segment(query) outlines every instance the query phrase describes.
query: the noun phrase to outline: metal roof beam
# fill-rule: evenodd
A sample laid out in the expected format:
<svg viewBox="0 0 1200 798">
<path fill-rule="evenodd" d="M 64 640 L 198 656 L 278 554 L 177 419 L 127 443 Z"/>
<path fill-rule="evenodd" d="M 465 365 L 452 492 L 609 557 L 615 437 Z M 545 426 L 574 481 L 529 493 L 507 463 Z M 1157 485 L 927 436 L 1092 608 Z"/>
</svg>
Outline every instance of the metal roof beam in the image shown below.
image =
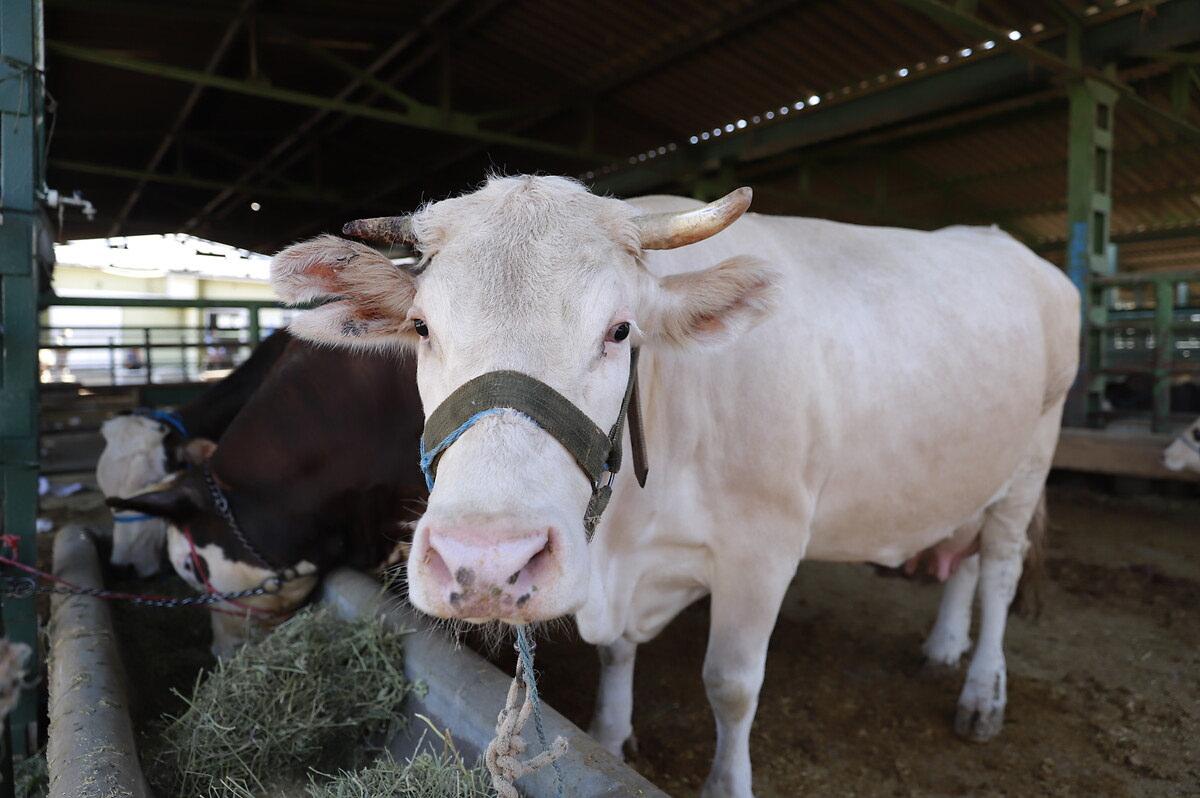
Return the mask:
<svg viewBox="0 0 1200 798">
<path fill-rule="evenodd" d="M 230 181 L 203 178 L 185 174 L 164 173 L 58 158 L 51 158 L 48 163 L 57 170 L 135 181 L 140 185 L 151 182 L 205 190 L 221 190 L 231 185 Z M 335 204 L 345 202 L 345 197 L 326 191 L 295 185 L 286 189 L 256 188 L 256 195 L 280 199 Z"/>
<path fill-rule="evenodd" d="M 205 86 L 196 83 L 192 88 L 180 109 L 145 166 L 144 171 L 151 174 L 155 172 L 164 157 L 174 143 L 180 131 L 198 102 Z M 237 32 L 241 27 L 256 0 L 243 0 L 235 16 L 228 24 L 204 68 L 204 74 L 214 74 L 233 42 Z M 144 191 L 147 181 L 143 179 L 138 181 L 118 211 L 107 233 L 108 237 L 115 237 L 119 235 L 126 220 Z"/>
<path fill-rule="evenodd" d="M 281 174 L 301 157 L 319 147 L 320 139 L 310 142 L 298 151 L 292 151 L 314 128 L 330 115 L 329 111 L 320 109 L 287 136 L 279 141 L 250 169 L 243 173 L 233 185 L 219 193 L 184 223 L 184 230 L 195 230 L 207 219 L 225 217 L 236 205 L 230 199 L 245 196 L 254 177 L 265 170 L 265 180 L 270 180 Z M 366 67 L 363 74 L 374 76 L 384 69 L 417 41 L 421 35 L 441 24 L 444 18 L 459 5 L 460 0 L 443 0 L 423 16 L 420 23 L 409 30 Z M 432 46 L 406 60 L 400 71 L 392 75 L 386 82 L 394 87 L 436 52 L 438 47 Z M 505 0 L 485 0 L 476 5 L 472 15 L 459 31 L 469 28 L 495 10 Z M 342 99 L 347 98 L 363 85 L 357 77 L 345 86 L 335 97 Z M 353 117 L 343 116 L 336 119 L 329 127 L 335 132 L 345 126 Z M 379 97 L 378 92 L 370 92 L 363 100 L 364 105 Z M 269 166 L 289 152 L 293 153 L 273 167 Z M 224 210 L 217 213 L 223 204 Z"/>
<path fill-rule="evenodd" d="M 472 116 L 460 112 L 430 113 L 424 109 L 390 110 L 251 81 L 225 77 L 196 70 L 119 55 L 100 49 L 79 46 L 60 41 L 47 41 L 47 49 L 58 56 L 147 75 L 215 88 L 277 102 L 319 109 L 430 132 L 444 134 L 584 161 L 611 160 L 613 156 L 598 156 L 584 152 L 578 147 L 523 137 L 481 128 Z"/>
<path fill-rule="evenodd" d="M 1066 59 L 1025 40 L 1009 41 L 1006 37 L 1006 31 L 976 17 L 945 5 L 937 0 L 897 0 L 902 4 L 927 16 L 946 27 L 963 31 L 999 42 L 1032 63 L 1047 68 L 1056 74 L 1079 79 L 1090 78 L 1106 85 L 1118 92 L 1120 97 L 1148 115 L 1169 124 L 1182 134 L 1200 140 L 1200 129 L 1185 118 L 1145 100 L 1133 89 L 1122 81 L 1099 70 L 1073 64 L 1069 53 Z"/>
<path fill-rule="evenodd" d="M 833 102 L 741 133 L 695 145 L 681 146 L 677 153 L 597 178 L 591 185 L 597 190 L 625 196 L 690 181 L 699 170 L 732 156 L 743 162 L 765 160 L 785 152 L 907 122 L 912 128 L 925 124 L 940 126 L 943 115 L 967 105 L 992 100 L 1029 87 L 1029 68 L 1025 56 L 1012 52 L 996 52 L 963 60 L 959 66 L 893 82 L 890 87 Z M 1169 0 L 1156 6 L 1157 16 L 1147 24 L 1140 15 L 1129 14 L 1092 25 L 1087 33 L 1089 53 L 1105 61 L 1143 49 L 1156 51 L 1178 47 L 1200 39 L 1200 0 Z M 980 37 L 996 40 L 998 49 L 1009 42 L 1006 30 Z M 910 123 L 914 118 L 933 117 L 931 123 Z M 890 131 L 883 129 L 879 136 L 891 136 Z M 1048 44 L 1062 46 L 1062 38 Z M 954 11 L 939 3 L 939 10 Z"/>
</svg>

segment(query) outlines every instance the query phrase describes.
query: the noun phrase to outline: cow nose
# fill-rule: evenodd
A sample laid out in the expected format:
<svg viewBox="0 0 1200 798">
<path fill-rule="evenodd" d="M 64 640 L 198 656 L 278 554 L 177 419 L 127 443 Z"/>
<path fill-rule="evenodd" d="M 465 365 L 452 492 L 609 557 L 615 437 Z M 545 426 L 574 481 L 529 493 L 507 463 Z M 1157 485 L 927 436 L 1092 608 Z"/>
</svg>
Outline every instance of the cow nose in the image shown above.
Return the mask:
<svg viewBox="0 0 1200 798">
<path fill-rule="evenodd" d="M 433 528 L 429 530 L 428 545 L 421 570 L 423 578 L 430 580 L 427 591 L 441 600 L 443 610 L 448 617 L 470 619 L 521 618 L 522 610 L 538 590 L 538 581 L 546 579 L 553 549 L 551 528 L 517 532 L 509 530 L 463 526 Z"/>
</svg>

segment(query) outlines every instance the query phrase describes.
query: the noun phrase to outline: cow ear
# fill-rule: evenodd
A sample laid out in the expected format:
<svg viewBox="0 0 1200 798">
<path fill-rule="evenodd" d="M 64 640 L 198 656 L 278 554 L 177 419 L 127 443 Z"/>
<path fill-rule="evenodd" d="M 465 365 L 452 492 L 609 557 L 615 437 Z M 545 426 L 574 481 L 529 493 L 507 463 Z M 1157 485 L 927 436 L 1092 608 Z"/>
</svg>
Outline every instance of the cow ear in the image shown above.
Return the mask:
<svg viewBox="0 0 1200 798">
<path fill-rule="evenodd" d="M 418 338 L 407 316 L 416 292 L 415 277 L 370 246 L 329 235 L 322 236 L 290 246 L 274 256 L 271 265 L 271 283 L 281 299 L 290 304 L 325 301 L 320 306 L 303 312 L 288 327 L 295 336 L 314 342 L 361 348 L 390 348 L 415 344 Z"/>
<path fill-rule="evenodd" d="M 639 325 L 650 342 L 659 341 L 678 346 L 697 344 L 717 345 L 727 342 L 764 319 L 774 309 L 779 275 L 758 259 L 744 256 L 731 258 L 706 270 L 669 276 L 658 281 L 651 290 L 639 314 Z"/>
<path fill-rule="evenodd" d="M 211 458 L 217 449 L 217 443 L 209 439 L 203 438 L 192 438 L 182 448 L 182 457 L 184 461 L 193 466 L 201 466 Z"/>
<path fill-rule="evenodd" d="M 106 500 L 106 504 L 114 510 L 136 512 L 166 519 L 178 524 L 186 522 L 201 511 L 200 498 L 194 488 L 187 483 L 182 474 L 176 474 L 139 494 L 125 498 L 112 497 Z"/>
</svg>

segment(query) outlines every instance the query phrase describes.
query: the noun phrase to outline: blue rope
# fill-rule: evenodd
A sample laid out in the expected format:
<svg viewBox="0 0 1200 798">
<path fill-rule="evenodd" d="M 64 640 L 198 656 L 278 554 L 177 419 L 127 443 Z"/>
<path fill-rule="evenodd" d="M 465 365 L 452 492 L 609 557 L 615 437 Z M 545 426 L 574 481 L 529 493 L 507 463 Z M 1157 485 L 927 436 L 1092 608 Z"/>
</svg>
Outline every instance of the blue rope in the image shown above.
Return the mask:
<svg viewBox="0 0 1200 798">
<path fill-rule="evenodd" d="M 476 423 L 486 417 L 503 412 L 513 412 L 533 422 L 527 415 L 511 408 L 496 407 L 483 410 L 474 414 L 430 450 L 426 451 L 422 438 L 420 445 L 420 465 L 429 491 L 433 491 L 434 481 L 432 466 L 437 457 Z M 526 634 L 526 625 L 518 625 L 517 630 L 517 648 L 522 664 L 526 689 L 533 709 L 533 715 L 537 735 L 543 750 L 549 750 L 543 724 L 540 699 L 533 667 L 532 647 Z M 552 763 L 556 776 L 556 795 L 560 798 L 564 798 L 564 783 L 560 763 L 556 760 Z"/>
<path fill-rule="evenodd" d="M 522 664 L 526 689 L 532 705 L 535 728 L 542 750 L 550 750 L 543 726 L 540 697 L 538 693 L 533 664 L 532 648 L 526 633 L 527 627 L 524 624 L 517 626 L 517 648 Z M 557 759 L 552 762 L 556 777 L 556 795 L 560 798 L 564 797 L 564 781 L 560 765 Z"/>
<path fill-rule="evenodd" d="M 504 412 L 512 412 L 527 419 L 536 424 L 530 417 L 511 408 L 496 407 L 483 410 L 474 414 L 448 435 L 431 450 L 426 451 L 423 437 L 420 443 L 420 466 L 425 478 L 427 490 L 432 491 L 434 484 L 433 463 L 442 452 L 454 443 L 474 424 L 486 417 Z"/>
<path fill-rule="evenodd" d="M 142 513 L 140 514 L 127 515 L 119 516 L 114 514 L 113 519 L 114 523 L 132 523 L 141 521 L 154 520 L 158 518 L 157 516 Z"/>
</svg>

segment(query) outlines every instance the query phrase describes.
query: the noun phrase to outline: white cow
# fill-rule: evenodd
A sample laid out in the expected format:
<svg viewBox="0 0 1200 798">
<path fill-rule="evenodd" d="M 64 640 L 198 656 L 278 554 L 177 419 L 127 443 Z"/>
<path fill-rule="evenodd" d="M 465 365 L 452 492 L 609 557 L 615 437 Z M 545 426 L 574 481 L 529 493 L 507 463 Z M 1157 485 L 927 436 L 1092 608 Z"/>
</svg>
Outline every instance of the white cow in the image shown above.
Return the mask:
<svg viewBox="0 0 1200 798">
<path fill-rule="evenodd" d="M 105 441 L 105 447 L 97 463 L 96 475 L 99 488 L 108 497 L 124 497 L 136 495 L 165 479 L 167 475 L 166 451 L 162 442 L 168 433 L 167 428 L 154 419 L 133 415 L 123 415 L 109 419 L 102 424 L 101 433 Z M 114 517 L 112 563 L 119 566 L 132 565 L 140 576 L 146 577 L 158 573 L 166 541 L 166 524 L 162 519 L 129 512 L 115 512 Z"/>
<path fill-rule="evenodd" d="M 1163 453 L 1163 463 L 1165 467 L 1173 471 L 1190 470 L 1200 474 L 1200 419 L 1196 419 L 1187 430 L 1183 430 L 1165 449 Z"/>
<path fill-rule="evenodd" d="M 957 729 L 980 741 L 1000 731 L 1006 695 L 1002 634 L 1028 542 L 1026 533 L 1050 466 L 1065 396 L 1077 370 L 1079 295 L 1060 271 L 1009 237 L 985 230 L 939 234 L 748 214 L 717 236 L 750 202 L 747 188 L 709 206 L 683 198 L 651 197 L 628 202 L 595 196 L 564 177 L 493 178 L 475 193 L 429 205 L 413 216 L 355 222 L 350 229 L 414 244 L 423 256 L 417 269 L 400 269 L 367 247 L 327 236 L 283 250 L 272 263 L 275 288 L 289 302 L 339 297 L 293 322 L 295 335 L 344 345 L 416 347 L 420 393 L 428 416 L 452 391 L 478 375 L 502 369 L 524 372 L 558 390 L 606 432 L 618 417 L 633 343 L 641 346 L 640 384 L 651 475 L 644 489 L 624 473 L 590 545 L 581 520 L 593 489 L 564 446 L 520 413 L 494 412 L 468 428 L 442 453 L 427 511 L 416 530 L 408 567 L 411 601 L 436 616 L 521 623 L 575 614 L 582 637 L 601 646 L 602 675 L 593 734 L 615 752 L 631 734 L 633 653 L 695 599 L 711 592 L 711 627 L 703 674 L 719 736 L 705 795 L 751 795 L 749 739 L 770 636 L 784 593 L 803 559 L 896 565 L 977 524 L 979 551 L 951 577 L 939 622 L 925 647 L 933 659 L 952 664 L 966 651 L 975 578 L 981 603 L 981 629 L 958 705 Z"/>
</svg>

